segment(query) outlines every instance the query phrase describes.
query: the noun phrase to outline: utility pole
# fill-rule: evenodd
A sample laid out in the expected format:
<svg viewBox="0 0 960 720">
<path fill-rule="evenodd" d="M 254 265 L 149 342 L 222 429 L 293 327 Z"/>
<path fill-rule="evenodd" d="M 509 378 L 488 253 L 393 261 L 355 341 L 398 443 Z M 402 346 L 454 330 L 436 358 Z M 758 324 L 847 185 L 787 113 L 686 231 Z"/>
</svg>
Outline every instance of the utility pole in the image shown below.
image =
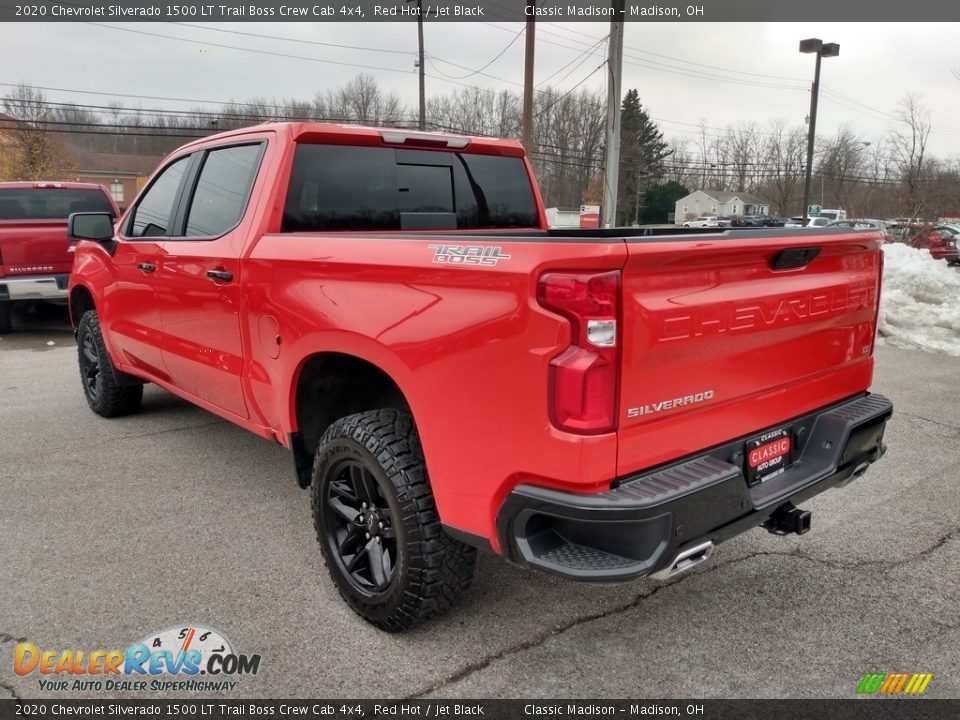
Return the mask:
<svg viewBox="0 0 960 720">
<path fill-rule="evenodd" d="M 608 73 L 608 85 L 606 134 L 604 195 L 602 211 L 604 226 L 608 228 L 616 225 L 620 146 L 621 90 L 623 33 L 623 21 L 611 20 L 608 59 L 607 63 Z M 612 0 L 614 18 L 623 18 L 624 0 Z"/>
<path fill-rule="evenodd" d="M 642 173 L 638 172 L 637 178 L 637 182 L 635 204 L 635 210 L 633 223 L 635 226 L 639 225 L 639 217 L 640 197 L 641 181 Z"/>
<path fill-rule="evenodd" d="M 418 23 L 418 58 L 419 80 L 419 120 L 418 127 L 421 131 L 426 129 L 425 85 L 424 37 L 423 33 L 422 0 L 417 0 L 418 12 L 417 25 Z"/>
<path fill-rule="evenodd" d="M 522 143 L 527 153 L 532 152 L 533 132 L 533 96 L 535 33 L 535 18 L 531 9 L 526 20 L 524 90 L 522 117 Z M 527 6 L 531 8 L 535 7 L 535 0 L 529 0 Z"/>
<path fill-rule="evenodd" d="M 418 127 L 421 131 L 426 129 L 425 85 L 424 39 L 423 30 L 422 0 L 416 0 L 417 12 L 418 54 L 417 64 L 419 77 L 419 112 Z M 414 0 L 406 0 L 408 3 Z"/>
</svg>

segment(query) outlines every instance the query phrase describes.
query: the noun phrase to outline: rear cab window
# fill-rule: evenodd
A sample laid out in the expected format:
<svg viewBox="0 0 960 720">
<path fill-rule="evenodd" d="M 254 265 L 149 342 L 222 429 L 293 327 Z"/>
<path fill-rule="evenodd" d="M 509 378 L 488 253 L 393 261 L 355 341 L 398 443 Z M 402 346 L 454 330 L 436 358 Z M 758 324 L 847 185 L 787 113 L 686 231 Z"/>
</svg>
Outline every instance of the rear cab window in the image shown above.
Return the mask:
<svg viewBox="0 0 960 720">
<path fill-rule="evenodd" d="M 66 220 L 71 213 L 80 212 L 107 212 L 114 215 L 114 210 L 105 193 L 96 189 L 40 188 L 19 188 L 15 189 L 0 189 L 0 220 Z"/>
<path fill-rule="evenodd" d="M 355 230 L 376 231 L 537 228 L 539 219 L 533 188 L 522 158 L 460 152 L 317 144 L 299 144 L 296 150 L 283 216 L 282 232 Z"/>
</svg>

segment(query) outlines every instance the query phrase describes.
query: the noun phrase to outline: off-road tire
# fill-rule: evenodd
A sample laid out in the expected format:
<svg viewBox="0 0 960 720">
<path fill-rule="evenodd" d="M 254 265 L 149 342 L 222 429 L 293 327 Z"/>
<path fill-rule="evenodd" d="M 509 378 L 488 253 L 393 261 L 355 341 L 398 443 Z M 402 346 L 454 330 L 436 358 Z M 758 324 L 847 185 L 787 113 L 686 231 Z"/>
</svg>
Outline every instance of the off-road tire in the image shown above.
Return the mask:
<svg viewBox="0 0 960 720">
<path fill-rule="evenodd" d="M 314 523 L 323 558 L 341 596 L 356 613 L 380 629 L 391 632 L 404 631 L 452 607 L 472 583 L 477 554 L 476 549 L 450 537 L 441 526 L 427 474 L 420 442 L 411 414 L 394 409 L 383 409 L 350 415 L 334 422 L 320 438 L 313 466 L 311 492 Z M 349 517 L 354 504 L 370 526 Z M 379 550 L 380 566 L 379 580 L 373 570 L 374 550 Z M 377 501 L 361 507 L 361 499 L 375 495 Z M 343 540 L 356 530 L 360 535 L 348 544 Z M 347 567 L 353 562 L 361 569 L 351 573 Z M 342 548 L 350 544 L 357 553 L 345 552 Z M 366 490 L 356 491 L 356 482 L 366 486 Z M 363 552 L 368 568 L 364 577 Z M 392 560 L 390 572 L 382 570 Z M 381 520 L 379 532 L 375 520 Z"/>
<path fill-rule="evenodd" d="M 12 309 L 13 303 L 10 301 L 0 301 L 0 334 L 6 334 L 11 332 L 12 326 Z"/>
<path fill-rule="evenodd" d="M 113 365 L 104 343 L 96 311 L 88 310 L 82 316 L 77 327 L 78 361 L 84 395 L 90 408 L 101 417 L 111 418 L 131 414 L 139 410 L 143 392 L 143 384 L 137 383 L 120 385 L 117 380 L 120 374 Z"/>
</svg>

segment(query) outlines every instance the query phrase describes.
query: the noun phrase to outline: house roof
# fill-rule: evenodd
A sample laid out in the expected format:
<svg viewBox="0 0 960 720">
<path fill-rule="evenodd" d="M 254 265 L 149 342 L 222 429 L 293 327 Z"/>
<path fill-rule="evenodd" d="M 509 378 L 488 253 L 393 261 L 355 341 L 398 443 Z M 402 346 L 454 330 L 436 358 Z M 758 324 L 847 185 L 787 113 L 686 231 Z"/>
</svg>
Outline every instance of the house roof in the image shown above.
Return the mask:
<svg viewBox="0 0 960 720">
<path fill-rule="evenodd" d="M 4 131 L 16 130 L 20 123 L 16 119 L 3 113 L 0 113 L 0 143 L 7 144 L 15 142 L 14 137 Z"/>
<path fill-rule="evenodd" d="M 765 200 L 744 191 L 726 191 L 703 189 L 702 192 L 720 203 L 726 203 L 736 198 L 746 203 L 753 204 L 769 204 Z"/>
<path fill-rule="evenodd" d="M 77 167 L 79 173 L 91 173 L 146 176 L 151 174 L 161 161 L 162 157 L 117 153 L 104 153 L 87 150 L 67 142 L 63 144 L 66 157 Z"/>
<path fill-rule="evenodd" d="M 66 159 L 82 173 L 110 174 L 144 176 L 151 174 L 163 157 L 117 153 L 102 153 L 81 148 L 68 141 L 63 141 L 63 151 Z M 22 122 L 4 113 L 0 113 L 0 143 L 14 141 L 14 137 L 5 132 L 23 128 Z"/>
</svg>

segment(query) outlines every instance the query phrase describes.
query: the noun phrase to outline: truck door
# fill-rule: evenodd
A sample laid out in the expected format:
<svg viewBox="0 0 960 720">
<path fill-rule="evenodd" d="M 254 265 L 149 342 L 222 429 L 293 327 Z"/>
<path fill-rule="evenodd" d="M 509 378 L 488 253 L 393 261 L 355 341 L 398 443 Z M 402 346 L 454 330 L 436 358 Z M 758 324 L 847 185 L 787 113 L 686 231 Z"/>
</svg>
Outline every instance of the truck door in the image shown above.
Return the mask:
<svg viewBox="0 0 960 720">
<path fill-rule="evenodd" d="M 243 220 L 265 143 L 256 141 L 206 149 L 198 160 L 178 211 L 179 236 L 168 238 L 164 245 L 164 263 L 158 286 L 164 341 L 163 359 L 174 385 L 209 403 L 244 418 L 249 417 L 241 386 L 243 359 L 240 326 L 240 259 L 246 235 Z"/>
<path fill-rule="evenodd" d="M 163 241 L 170 233 L 179 196 L 186 181 L 193 156 L 187 155 L 174 161 L 159 173 L 145 192 L 141 195 L 121 229 L 113 257 L 114 282 L 105 289 L 105 301 L 109 309 L 100 315 L 108 325 L 107 331 L 115 361 L 146 371 L 161 380 L 170 380 L 162 359 L 162 333 L 157 291 L 157 282 L 163 263 L 161 248 Z"/>
</svg>

